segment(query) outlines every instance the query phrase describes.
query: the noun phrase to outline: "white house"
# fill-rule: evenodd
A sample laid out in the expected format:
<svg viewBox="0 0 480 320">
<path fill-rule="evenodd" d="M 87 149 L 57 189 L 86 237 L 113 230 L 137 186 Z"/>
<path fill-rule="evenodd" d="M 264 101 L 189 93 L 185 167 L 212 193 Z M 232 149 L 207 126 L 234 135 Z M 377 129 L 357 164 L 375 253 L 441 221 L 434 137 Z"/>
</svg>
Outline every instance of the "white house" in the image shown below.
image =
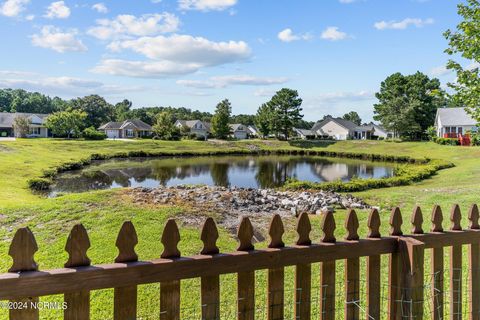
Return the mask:
<svg viewBox="0 0 480 320">
<path fill-rule="evenodd" d="M 109 122 L 105 124 L 98 128 L 98 130 L 102 131 L 106 134 L 107 138 L 130 138 L 147 137 L 152 135 L 152 127 L 144 122 L 140 120 L 130 120 L 130 119 L 123 122 Z"/>
<path fill-rule="evenodd" d="M 39 137 L 44 138 L 49 137 L 49 132 L 45 125 L 46 118 L 48 117 L 48 114 L 19 113 L 12 113 L 2 112 L 0 115 L 0 137 L 14 137 L 18 135 L 15 132 L 15 119 L 20 117 L 26 118 L 29 123 L 29 131 L 26 137 L 33 138 Z"/>
<path fill-rule="evenodd" d="M 348 120 L 337 118 L 328 117 L 323 120 L 316 123 L 311 129 L 315 134 L 317 136 L 329 137 L 336 140 L 343 140 L 352 139 L 363 140 L 370 139 L 373 137 L 383 137 L 385 138 L 391 135 L 391 134 L 378 125 L 372 123 L 360 126 Z"/>
<path fill-rule="evenodd" d="M 175 126 L 181 129 L 185 129 L 189 130 L 190 133 L 194 134 L 198 137 L 207 137 L 209 132 L 210 128 L 209 124 L 199 120 L 178 120 L 175 122 Z"/>
<path fill-rule="evenodd" d="M 464 134 L 468 131 L 477 131 L 477 121 L 472 118 L 465 110 L 465 109 L 461 107 L 459 108 L 441 108 L 437 109 L 435 120 L 435 127 L 437 131 L 437 137 L 445 137 L 456 138 L 459 134 Z"/>
<path fill-rule="evenodd" d="M 249 132 L 247 127 L 245 125 L 241 124 L 230 124 L 231 134 L 232 137 L 236 139 L 242 140 L 243 139 L 247 139 L 248 137 Z"/>
</svg>

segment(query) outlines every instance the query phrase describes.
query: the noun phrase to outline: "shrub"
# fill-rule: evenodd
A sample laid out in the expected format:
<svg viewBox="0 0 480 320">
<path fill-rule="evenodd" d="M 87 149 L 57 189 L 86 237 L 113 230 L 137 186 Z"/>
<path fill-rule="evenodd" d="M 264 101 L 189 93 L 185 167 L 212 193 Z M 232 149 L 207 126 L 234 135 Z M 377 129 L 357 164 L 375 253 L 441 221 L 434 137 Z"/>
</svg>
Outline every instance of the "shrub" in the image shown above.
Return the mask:
<svg viewBox="0 0 480 320">
<path fill-rule="evenodd" d="M 27 183 L 28 183 L 29 188 L 36 191 L 41 191 L 48 190 L 51 184 L 52 184 L 52 180 L 47 178 L 31 178 L 33 179 L 29 179 Z"/>
<path fill-rule="evenodd" d="M 90 127 L 83 130 L 82 135 L 85 140 L 105 140 L 107 137 L 105 133 L 98 131 L 93 127 Z"/>
<path fill-rule="evenodd" d="M 440 170 L 453 167 L 453 163 L 437 160 L 432 160 L 426 164 L 418 165 L 400 166 L 395 170 L 396 176 L 380 179 L 353 179 L 348 182 L 344 182 L 340 180 L 331 182 L 325 182 L 321 183 L 293 180 L 288 180 L 283 188 L 296 190 L 300 189 L 323 190 L 337 192 L 354 192 L 363 191 L 369 189 L 383 188 L 397 186 L 408 185 L 430 177 Z"/>
<path fill-rule="evenodd" d="M 434 141 L 438 144 L 443 145 L 448 145 L 455 146 L 460 145 L 460 143 L 458 139 L 454 138 L 438 138 Z"/>
</svg>

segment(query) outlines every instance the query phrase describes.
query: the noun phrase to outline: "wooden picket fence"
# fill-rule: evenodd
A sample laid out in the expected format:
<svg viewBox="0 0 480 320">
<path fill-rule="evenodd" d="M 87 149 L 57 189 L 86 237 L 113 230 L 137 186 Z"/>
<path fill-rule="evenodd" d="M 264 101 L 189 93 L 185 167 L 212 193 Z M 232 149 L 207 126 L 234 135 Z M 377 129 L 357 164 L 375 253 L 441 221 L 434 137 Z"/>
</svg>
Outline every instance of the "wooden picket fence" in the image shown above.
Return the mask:
<svg viewBox="0 0 480 320">
<path fill-rule="evenodd" d="M 300 214 L 297 223 L 298 238 L 295 244 L 288 246 L 283 243 L 284 226 L 280 216 L 274 215 L 269 229 L 270 241 L 267 249 L 256 250 L 252 242 L 254 228 L 247 217 L 242 218 L 238 231 L 239 246 L 236 252 L 220 253 L 216 243 L 219 234 L 212 218 L 207 219 L 201 232 L 203 248 L 198 256 L 182 257 L 177 247 L 180 237 L 176 222 L 172 219 L 166 223 L 161 240 L 164 250 L 159 259 L 151 261 L 139 261 L 135 249 L 138 240 L 133 224 L 124 222 L 117 239 L 118 255 L 113 264 L 92 265 L 87 255 L 90 244 L 87 232 L 82 225 L 75 225 L 69 236 L 65 247 L 69 257 L 63 269 L 39 271 L 33 256 L 38 249 L 33 233 L 27 228 L 18 229 L 10 246 L 9 254 L 13 259 L 13 264 L 8 273 L 0 274 L 0 300 L 8 300 L 13 307 L 9 312 L 10 319 L 39 319 L 39 309 L 34 307 L 40 296 L 64 294 L 64 319 L 90 319 L 90 291 L 114 287 L 114 319 L 137 319 L 137 285 L 160 282 L 160 320 L 181 319 L 181 280 L 200 277 L 201 305 L 202 319 L 220 319 L 220 274 L 237 274 L 237 296 L 232 298 L 232 302 L 237 304 L 236 318 L 240 320 L 255 319 L 255 271 L 268 270 L 266 309 L 267 319 L 284 319 L 284 307 L 285 267 L 294 266 L 295 270 L 295 319 L 310 319 L 313 297 L 311 293 L 312 275 L 312 263 L 321 263 L 320 278 L 320 318 L 324 320 L 336 319 L 340 315 L 335 306 L 336 274 L 336 261 L 344 260 L 345 307 L 342 313 L 345 319 L 359 319 L 359 308 L 348 301 L 366 300 L 366 319 L 381 319 L 381 312 L 386 314 L 388 319 L 444 319 L 444 303 L 450 306 L 449 317 L 456 320 L 467 314 L 470 320 L 480 320 L 480 239 L 479 210 L 475 204 L 469 209 L 468 217 L 470 222 L 467 229 L 462 229 L 460 207 L 454 204 L 450 214 L 451 226 L 447 232 L 442 225 L 442 209 L 438 206 L 433 207 L 431 232 L 424 232 L 422 210 L 415 207 L 411 220 L 411 235 L 403 235 L 400 208 L 393 209 L 390 218 L 390 236 L 381 236 L 379 212 L 373 209 L 368 220 L 368 236 L 361 240 L 357 232 L 359 224 L 355 210 L 350 210 L 345 223 L 346 235 L 345 240 L 337 241 L 334 234 L 336 227 L 333 213 L 324 214 L 322 222 L 323 237 L 318 243 L 310 239 L 311 225 L 307 214 Z M 381 310 L 381 255 L 388 255 L 388 310 Z M 430 296 L 433 301 L 425 301 L 424 269 L 425 249 L 431 249 L 431 272 L 437 274 L 428 288 L 436 292 Z M 469 288 L 463 292 L 461 282 L 455 280 L 454 274 L 462 271 L 462 245 L 469 246 Z M 360 257 L 366 257 L 366 297 L 359 297 Z M 450 284 L 444 289 L 444 247 L 450 247 Z M 423 313 L 427 302 L 439 307 L 427 316 Z M 461 296 L 469 294 L 468 311 L 462 310 Z M 444 301 L 445 294 L 449 292 L 450 301 Z M 397 301 L 409 302 L 400 305 Z"/>
</svg>

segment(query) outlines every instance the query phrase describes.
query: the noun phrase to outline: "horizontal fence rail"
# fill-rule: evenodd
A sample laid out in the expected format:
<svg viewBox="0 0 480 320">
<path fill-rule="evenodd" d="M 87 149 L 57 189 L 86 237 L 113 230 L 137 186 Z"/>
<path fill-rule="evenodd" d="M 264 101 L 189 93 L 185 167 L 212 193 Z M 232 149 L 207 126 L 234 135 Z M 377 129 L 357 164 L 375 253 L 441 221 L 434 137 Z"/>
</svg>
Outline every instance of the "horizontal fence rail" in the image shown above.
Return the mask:
<svg viewBox="0 0 480 320">
<path fill-rule="evenodd" d="M 465 230 L 461 225 L 461 213 L 458 204 L 451 208 L 449 229 L 443 229 L 443 215 L 440 206 L 435 206 L 432 211 L 430 232 L 425 229 L 422 210 L 416 206 L 411 217 L 411 233 L 405 236 L 402 230 L 403 220 L 399 207 L 393 209 L 390 218 L 390 232 L 387 237 L 380 234 L 380 216 L 376 209 L 371 210 L 368 220 L 368 234 L 364 240 L 358 235 L 359 223 L 356 212 L 350 209 L 345 222 L 346 237 L 340 241 L 335 235 L 336 225 L 334 213 L 323 214 L 321 226 L 323 237 L 317 243 L 310 238 L 312 228 L 308 214 L 304 213 L 298 217 L 296 229 L 298 236 L 294 244 L 288 245 L 283 242 L 284 226 L 279 214 L 273 216 L 269 230 L 270 241 L 267 249 L 255 249 L 253 242 L 254 229 L 248 217 L 243 217 L 237 230 L 238 244 L 237 252 L 221 253 L 217 246 L 218 230 L 213 218 L 206 218 L 200 237 L 203 247 L 199 255 L 183 257 L 178 248 L 180 234 L 175 219 L 167 220 L 161 239 L 164 249 L 159 259 L 148 261 L 140 261 L 135 251 L 138 240 L 134 225 L 128 221 L 123 224 L 117 238 L 118 255 L 112 264 L 92 265 L 86 253 L 91 246 L 86 229 L 80 224 L 73 227 L 65 247 L 68 257 L 63 269 L 39 270 L 33 256 L 39 249 L 30 228 L 21 228 L 15 234 L 8 253 L 14 261 L 8 273 L 0 274 L 0 300 L 9 300 L 9 319 L 39 319 L 39 296 L 64 294 L 64 319 L 90 319 L 90 291 L 104 289 L 113 289 L 113 319 L 138 319 L 137 290 L 139 285 L 159 283 L 160 319 L 181 319 L 181 299 L 182 280 L 195 279 L 200 280 L 198 305 L 202 313 L 196 318 L 220 320 L 223 306 L 220 302 L 221 275 L 236 274 L 236 297 L 231 297 L 237 308 L 232 319 L 256 319 L 258 290 L 266 290 L 264 307 L 267 320 L 284 319 L 290 306 L 286 304 L 286 267 L 294 267 L 294 305 L 291 309 L 294 319 L 312 319 L 314 308 L 322 320 L 343 318 L 348 319 L 445 319 L 445 313 L 451 320 L 463 319 L 480 320 L 480 231 L 478 206 L 472 205 L 468 213 L 469 225 Z M 255 279 L 259 270 L 267 270 L 265 288 L 259 287 Z M 382 256 L 388 256 L 388 279 L 382 280 L 381 264 Z M 344 268 L 343 283 L 339 286 L 336 280 L 337 266 L 341 261 Z M 462 247 L 468 245 L 468 268 L 462 262 Z M 312 264 L 320 263 L 319 279 L 313 279 Z M 450 265 L 444 266 L 445 247 L 449 251 Z M 462 283 L 463 268 L 469 272 L 467 283 Z M 449 270 L 449 283 L 444 283 L 444 270 Z M 362 261 L 366 262 L 366 275 L 360 273 Z M 342 311 L 338 307 L 339 299 L 344 299 Z M 425 284 L 428 273 L 433 276 Z M 424 269 L 426 265 L 430 266 L 430 271 Z M 386 304 L 381 300 L 386 295 Z M 344 293 L 340 298 L 339 289 Z"/>
</svg>

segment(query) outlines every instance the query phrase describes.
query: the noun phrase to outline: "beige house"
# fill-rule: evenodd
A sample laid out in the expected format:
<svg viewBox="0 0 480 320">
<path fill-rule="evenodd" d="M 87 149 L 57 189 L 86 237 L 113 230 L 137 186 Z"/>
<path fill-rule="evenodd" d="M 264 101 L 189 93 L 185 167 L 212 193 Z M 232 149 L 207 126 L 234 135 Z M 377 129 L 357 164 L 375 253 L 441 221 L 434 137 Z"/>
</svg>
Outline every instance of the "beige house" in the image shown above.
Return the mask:
<svg viewBox="0 0 480 320">
<path fill-rule="evenodd" d="M 120 122 L 109 122 L 105 124 L 98 128 L 98 130 L 102 131 L 106 134 L 107 138 L 113 139 L 120 138 L 124 138 L 128 139 L 133 138 L 147 137 L 151 136 L 153 131 L 151 126 L 140 120 L 129 120 L 131 119 Z"/>
</svg>

